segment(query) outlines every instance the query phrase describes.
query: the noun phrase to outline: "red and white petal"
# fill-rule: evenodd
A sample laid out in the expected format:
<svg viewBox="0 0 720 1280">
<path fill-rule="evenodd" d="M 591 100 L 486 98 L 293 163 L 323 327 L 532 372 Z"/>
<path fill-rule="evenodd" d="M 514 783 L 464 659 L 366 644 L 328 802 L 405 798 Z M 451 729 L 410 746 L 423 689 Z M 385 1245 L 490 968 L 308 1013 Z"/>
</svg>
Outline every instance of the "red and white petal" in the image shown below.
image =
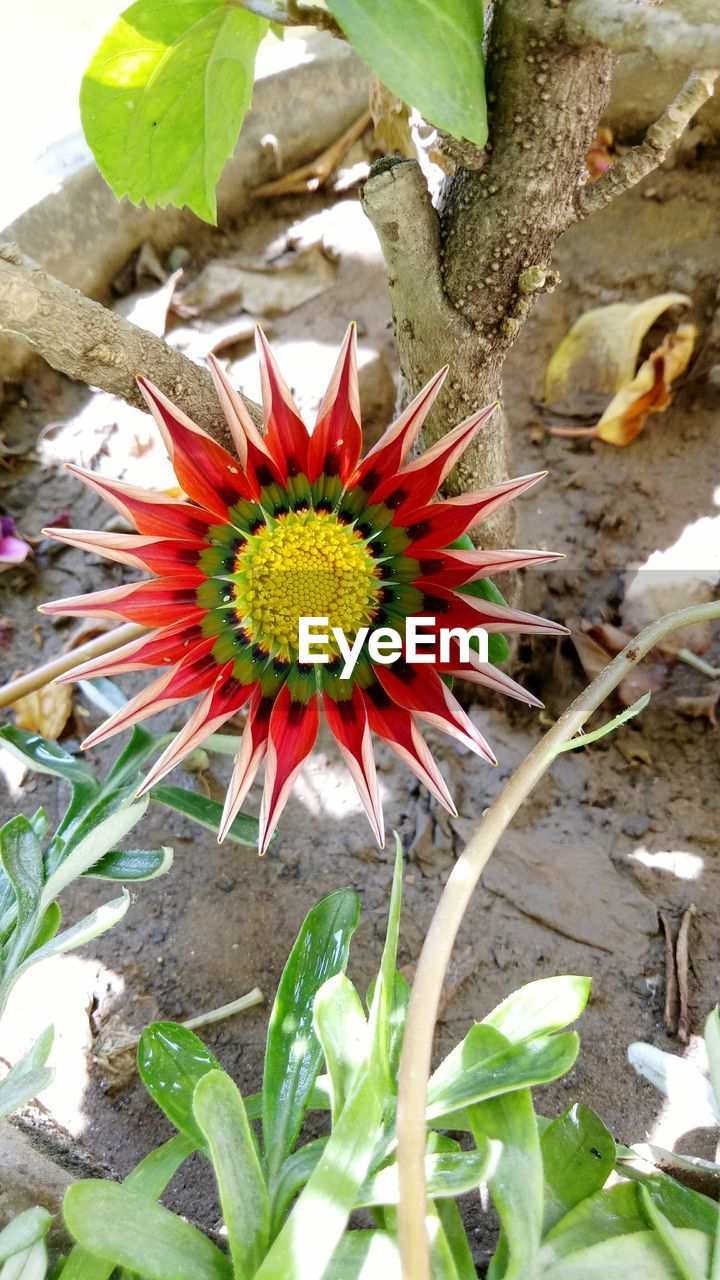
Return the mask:
<svg viewBox="0 0 720 1280">
<path fill-rule="evenodd" d="M 110 560 L 159 575 L 186 570 L 195 566 L 200 552 L 206 544 L 201 539 L 187 540 L 164 538 L 135 534 L 124 534 L 87 530 L 69 530 L 50 527 L 42 530 L 44 535 L 71 546 L 100 555 Z"/>
<path fill-rule="evenodd" d="M 141 489 L 123 482 L 94 474 L 71 464 L 66 464 L 66 469 L 89 486 L 118 511 L 128 522 L 136 527 L 140 534 L 164 537 L 193 538 L 204 538 L 210 525 L 214 523 L 214 518 L 198 506 L 169 496 L 161 492 Z"/>
<path fill-rule="evenodd" d="M 483 737 L 466 714 L 454 696 L 432 667 L 412 667 L 404 663 L 397 663 L 392 666 L 374 666 L 375 674 L 389 696 L 397 704 L 404 707 L 443 732 L 456 738 L 490 763 L 497 764 L 496 758 Z"/>
<path fill-rule="evenodd" d="M 242 466 L 257 497 L 261 487 L 270 482 L 283 483 L 284 476 L 277 467 L 261 434 L 252 419 L 242 398 L 228 378 L 226 373 L 214 355 L 208 355 L 208 360 L 212 377 Z"/>
<path fill-rule="evenodd" d="M 389 426 L 383 435 L 363 459 L 349 483 L 349 487 L 359 486 L 366 489 L 373 489 L 382 478 L 396 473 L 406 458 L 440 390 L 448 371 L 448 366 L 444 366 L 428 383 L 412 401 L 394 423 Z"/>
<path fill-rule="evenodd" d="M 39 607 L 39 611 L 52 616 L 59 615 L 124 619 L 149 628 L 158 627 L 184 619 L 193 620 L 203 615 L 204 611 L 198 608 L 196 594 L 197 588 L 204 579 L 201 574 L 181 574 L 171 579 L 152 579 L 44 604 Z"/>
<path fill-rule="evenodd" d="M 356 327 L 353 322 L 348 329 L 328 388 L 319 410 L 316 423 L 310 438 L 308 453 L 308 478 L 313 484 L 321 474 L 336 475 L 345 483 L 353 472 L 360 456 L 362 440 L 360 405 L 356 353 Z"/>
<path fill-rule="evenodd" d="M 232 663 L 228 663 L 220 672 L 212 687 L 208 689 L 201 701 L 181 731 L 169 745 L 147 775 L 136 793 L 138 798 L 155 785 L 242 707 L 252 693 L 253 685 L 241 685 L 232 675 Z"/>
<path fill-rule="evenodd" d="M 448 433 L 418 458 L 402 468 L 396 476 L 385 480 L 371 493 L 368 501 L 372 504 L 385 502 L 396 511 L 394 523 L 402 523 L 404 512 L 411 512 L 431 500 L 459 458 L 497 407 L 497 402 L 478 411 Z"/>
<path fill-rule="evenodd" d="M 263 409 L 266 428 L 265 442 L 284 479 L 288 476 L 307 473 L 309 435 L 262 331 L 258 325 L 256 332 L 256 343 L 260 366 Z"/>
<path fill-rule="evenodd" d="M 229 508 L 242 499 L 253 499 L 252 491 L 238 460 L 203 431 L 148 380 L 139 375 L 137 381 L 144 398 L 160 430 L 172 465 L 181 487 L 193 500 L 221 519 L 225 519 Z"/>
<path fill-rule="evenodd" d="M 453 817 L 457 812 L 445 782 L 412 714 L 404 708 L 394 705 L 388 697 L 381 685 L 376 685 L 362 691 L 371 730 L 389 746 Z"/>
<path fill-rule="evenodd" d="M 210 654 L 207 645 L 203 643 L 198 650 L 172 669 L 164 672 L 125 704 L 88 736 L 82 744 L 83 748 L 92 747 L 143 720 L 204 691 L 214 682 L 217 676 L 218 666 Z"/>
<path fill-rule="evenodd" d="M 490 664 L 481 662 L 476 652 L 470 649 L 469 662 L 465 664 L 459 660 L 459 653 L 455 654 L 454 659 L 447 663 L 438 663 L 436 669 L 457 678 L 486 687 L 498 693 L 523 702 L 536 708 L 542 708 L 543 703 L 521 685 L 515 681 L 501 669 Z"/>
<path fill-rule="evenodd" d="M 66 683 L 88 678 L 128 673 L 147 668 L 172 666 L 193 653 L 198 642 L 204 640 L 201 628 L 182 621 L 143 635 L 123 646 L 80 664 L 54 679 L 53 683 Z"/>
<path fill-rule="evenodd" d="M 485 577 L 508 571 L 514 571 L 564 558 L 563 554 L 528 550 L 487 550 L 465 551 L 444 549 L 434 554 L 430 552 L 420 560 L 418 575 L 423 581 L 436 583 L 447 588 L 454 588 Z"/>
<path fill-rule="evenodd" d="M 267 751 L 270 720 L 274 699 L 263 697 L 260 688 L 256 688 L 249 711 L 226 797 L 218 835 L 218 844 L 223 842 L 254 780 Z"/>
<path fill-rule="evenodd" d="M 416 584 L 424 593 L 422 615 L 434 617 L 438 628 L 484 628 L 489 634 L 504 633 L 542 634 L 563 636 L 569 634 L 568 627 L 533 614 L 503 606 L 484 599 L 470 596 L 459 591 L 451 591 L 436 583 L 430 584 L 419 580 Z"/>
<path fill-rule="evenodd" d="M 284 684 L 276 699 L 270 721 L 269 738 L 264 788 L 259 821 L 260 825 L 259 853 L 264 854 L 303 763 L 315 743 L 319 726 L 319 701 L 315 695 L 306 703 L 292 700 L 288 686 Z"/>
<path fill-rule="evenodd" d="M 416 556 L 419 552 L 434 547 L 445 547 L 506 505 L 546 476 L 546 471 L 503 482 L 486 490 L 469 493 L 420 507 L 412 511 L 404 511 L 402 522 L 411 538 L 411 545 L 406 554 Z"/>
<path fill-rule="evenodd" d="M 323 694 L 323 703 L 326 720 L 347 765 L 379 845 L 383 848 L 385 840 L 383 815 L 371 737 L 366 708 L 360 689 L 355 685 L 351 699 L 337 702 L 327 695 Z"/>
</svg>

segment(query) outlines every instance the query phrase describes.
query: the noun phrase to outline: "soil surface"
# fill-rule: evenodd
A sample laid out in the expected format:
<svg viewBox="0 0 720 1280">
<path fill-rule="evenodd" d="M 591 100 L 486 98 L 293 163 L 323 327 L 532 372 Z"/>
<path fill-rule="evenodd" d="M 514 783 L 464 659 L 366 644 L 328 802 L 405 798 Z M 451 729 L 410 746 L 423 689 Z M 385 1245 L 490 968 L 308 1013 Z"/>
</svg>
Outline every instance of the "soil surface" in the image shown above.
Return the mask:
<svg viewBox="0 0 720 1280">
<path fill-rule="evenodd" d="M 681 552 L 696 531 L 708 563 L 720 544 L 720 394 L 705 377 L 712 360 L 706 349 L 720 258 L 720 177 L 708 160 L 662 173 L 563 239 L 557 257 L 560 287 L 541 299 L 507 365 L 506 394 L 518 474 L 548 468 L 548 479 L 520 503 L 520 544 L 565 551 L 565 563 L 526 576 L 525 606 L 577 627 L 581 622 L 622 624 L 629 573 L 684 538 L 678 559 L 691 569 L 695 552 Z M 576 1067 L 561 1083 L 538 1091 L 538 1106 L 550 1115 L 579 1099 L 595 1108 L 621 1142 L 643 1141 L 663 1123 L 660 1096 L 627 1065 L 627 1045 L 636 1039 L 683 1051 L 664 1026 L 665 950 L 658 913 L 676 923 L 691 902 L 698 908 L 691 930 L 690 1031 L 696 1034 L 720 994 L 719 731 L 706 717 L 689 718 L 679 709 L 708 691 L 709 678 L 680 663 L 653 672 L 666 682 L 642 715 L 590 749 L 564 754 L 517 818 L 486 871 L 458 940 L 437 1042 L 439 1056 L 511 990 L 536 977 L 566 972 L 592 975 L 592 999 L 579 1027 L 583 1046 Z M 45 1102 L 97 1160 L 122 1175 L 170 1130 L 136 1078 L 107 1048 L 154 1017 L 182 1019 L 221 1005 L 258 984 L 271 1002 L 285 958 L 307 909 L 323 894 L 349 883 L 360 893 L 363 910 L 349 973 L 364 992 L 379 960 L 390 884 L 392 849 L 378 850 L 329 736 L 324 735 L 304 770 L 267 857 L 230 842 L 219 848 L 213 836 L 153 804 L 142 828 L 143 845 L 173 844 L 176 858 L 169 876 L 140 887 L 123 924 L 14 1001 L 18 1048 L 65 1003 L 74 1011 L 60 1040 L 66 1080 Z M 308 415 L 316 408 L 347 321 L 359 321 L 363 404 L 371 439 L 393 414 L 397 374 L 383 263 L 353 194 L 263 205 L 243 227 L 209 234 L 183 256 L 186 282 L 211 258 L 257 254 L 301 221 L 317 217 L 337 269 L 322 293 L 268 325 L 277 354 Z M 606 302 L 638 300 L 669 289 L 688 293 L 701 335 L 698 358 L 666 412 L 651 419 L 638 441 L 625 449 L 549 436 L 535 402 L 550 354 L 579 313 Z M 544 640 L 517 647 L 515 673 L 547 703 L 541 714 L 485 696 L 471 707 L 501 762 L 494 771 L 437 734 L 429 736 L 461 815 L 450 820 L 387 751 L 377 748 L 388 829 L 400 832 L 407 858 L 399 963 L 414 965 L 448 871 L 482 811 L 542 732 L 586 683 L 573 643 Z M 30 539 L 66 511 L 74 527 L 106 528 L 110 511 L 58 465 L 68 458 L 154 484 L 161 455 L 148 421 L 45 370 L 19 390 L 2 423 L 5 470 L 0 470 L 0 503 Z M 124 581 L 133 575 L 39 538 L 32 561 L 0 576 L 5 675 L 56 654 L 74 628 L 35 615 L 40 602 Z M 257 1008 L 208 1029 L 203 1036 L 244 1092 L 259 1088 L 267 1008 Z M 167 1202 L 211 1226 L 218 1215 L 209 1169 L 198 1160 L 182 1168 Z M 693 582 L 645 570 L 633 622 L 693 600 Z M 45 805 L 52 822 L 61 811 L 65 792 L 48 778 L 28 777 L 3 804 L 8 813 Z M 64 895 L 68 921 L 113 895 L 89 880 Z M 230 761 L 215 756 L 205 776 L 177 779 L 220 798 Z M 70 749 L 99 714 L 79 696 L 64 741 Z M 232 370 L 252 392 L 253 358 L 248 344 L 231 348 Z M 490 1237 L 478 1207 L 469 1206 L 480 1259 Z M 113 758 L 113 743 L 92 757 L 98 765 Z M 704 659 L 720 664 L 718 637 Z M 178 712 L 165 717 L 166 728 L 184 722 Z M 257 785 L 247 808 L 257 813 Z"/>
</svg>

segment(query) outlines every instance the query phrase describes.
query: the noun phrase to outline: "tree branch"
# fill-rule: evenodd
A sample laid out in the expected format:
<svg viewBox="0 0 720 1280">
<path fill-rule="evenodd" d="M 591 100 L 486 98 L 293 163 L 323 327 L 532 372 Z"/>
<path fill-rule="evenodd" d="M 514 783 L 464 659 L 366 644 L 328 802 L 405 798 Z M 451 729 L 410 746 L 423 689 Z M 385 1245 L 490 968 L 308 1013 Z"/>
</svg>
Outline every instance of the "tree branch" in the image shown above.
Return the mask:
<svg viewBox="0 0 720 1280">
<path fill-rule="evenodd" d="M 584 217 L 599 210 L 662 164 L 671 146 L 679 140 L 689 122 L 705 102 L 713 95 L 715 83 L 720 73 L 717 68 L 692 73 L 675 99 L 648 130 L 642 144 L 629 150 L 595 182 L 580 189 L 577 200 L 578 217 Z"/>
<path fill-rule="evenodd" d="M 699 69 L 720 67 L 720 25 L 712 23 L 692 24 L 676 12 L 620 0 L 576 0 L 565 16 L 565 35 L 572 44 L 581 45 L 591 42 L 599 44 L 615 53 L 642 52 L 650 54 L 666 64 L 682 64 Z"/>
<path fill-rule="evenodd" d="M 135 382 L 136 373 L 144 373 L 198 424 L 223 445 L 231 445 L 230 435 L 209 372 L 170 347 L 159 338 L 52 277 L 13 245 L 0 245 L 0 332 L 23 339 L 57 371 L 118 396 L 137 408 L 147 408 Z M 255 422 L 262 422 L 259 406 L 246 402 Z"/>
</svg>

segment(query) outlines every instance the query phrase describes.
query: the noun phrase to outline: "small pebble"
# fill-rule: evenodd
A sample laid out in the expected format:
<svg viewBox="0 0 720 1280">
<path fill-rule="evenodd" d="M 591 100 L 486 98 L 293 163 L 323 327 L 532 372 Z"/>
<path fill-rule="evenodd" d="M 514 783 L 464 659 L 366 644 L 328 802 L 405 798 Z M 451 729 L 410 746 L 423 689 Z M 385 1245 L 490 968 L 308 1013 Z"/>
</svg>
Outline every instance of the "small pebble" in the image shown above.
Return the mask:
<svg viewBox="0 0 720 1280">
<path fill-rule="evenodd" d="M 621 825 L 621 829 L 624 834 L 632 838 L 640 838 L 648 831 L 650 824 L 648 819 L 645 815 L 639 814 L 632 814 L 624 818 Z"/>
</svg>

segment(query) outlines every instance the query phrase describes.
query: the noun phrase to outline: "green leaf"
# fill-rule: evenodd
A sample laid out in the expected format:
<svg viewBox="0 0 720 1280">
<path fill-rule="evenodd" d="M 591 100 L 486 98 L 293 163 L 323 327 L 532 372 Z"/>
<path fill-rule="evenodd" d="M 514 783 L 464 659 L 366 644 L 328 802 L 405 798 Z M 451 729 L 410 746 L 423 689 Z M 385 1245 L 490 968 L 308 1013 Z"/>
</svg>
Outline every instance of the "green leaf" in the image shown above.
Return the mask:
<svg viewBox="0 0 720 1280">
<path fill-rule="evenodd" d="M 434 1119 L 483 1100 L 515 1090 L 545 1083 L 558 1078 L 570 1070 L 577 1056 L 579 1043 L 576 1033 L 569 1032 L 549 1037 L 541 1037 L 497 1050 L 477 1065 L 466 1069 L 461 1067 L 447 1070 L 447 1058 L 431 1077 L 428 1099 L 427 1118 Z M 497 1031 L 477 1023 L 471 1033 L 474 1049 L 480 1054 L 485 1036 L 489 1047 L 497 1043 Z M 444 1127 L 453 1128 L 449 1121 Z"/>
<path fill-rule="evenodd" d="M 313 1026 L 322 1049 L 331 1083 L 332 1122 L 335 1123 L 341 1112 L 358 1071 L 366 1058 L 369 1046 L 368 1024 L 356 988 L 342 972 L 329 979 L 319 990 L 314 1001 Z"/>
<path fill-rule="evenodd" d="M 173 861 L 173 848 L 164 846 L 158 849 L 148 850 L 112 850 L 103 856 L 82 874 L 87 877 L 105 879 L 124 882 L 149 880 L 166 874 L 171 868 Z"/>
<path fill-rule="evenodd" d="M 51 902 L 43 914 L 32 940 L 31 945 L 26 954 L 30 956 L 36 951 L 44 947 L 55 937 L 62 922 L 62 912 L 58 902 Z"/>
<path fill-rule="evenodd" d="M 42 946 L 33 951 L 16 972 L 17 979 L 30 965 L 54 955 L 63 954 L 99 937 L 123 918 L 130 904 L 131 899 L 128 891 L 124 890 L 120 897 L 112 900 L 81 919 L 78 923 L 52 938 Z"/>
<path fill-rule="evenodd" d="M 577 1204 L 545 1235 L 539 1259 L 544 1265 L 609 1238 L 643 1231 L 646 1225 L 638 1200 L 638 1183 L 624 1182 L 604 1189 Z M 714 1202 L 663 1175 L 653 1175 L 643 1180 L 643 1185 L 655 1204 L 675 1228 L 701 1230 L 710 1237 L 714 1234 L 718 1210 Z"/>
<path fill-rule="evenodd" d="M 679 1233 L 657 1207 L 644 1187 L 639 1185 L 638 1192 L 641 1206 L 650 1226 L 654 1228 L 665 1249 L 669 1261 L 674 1264 L 678 1274 L 684 1280 L 706 1280 L 706 1269 L 699 1269 L 689 1253 L 685 1252 Z"/>
<path fill-rule="evenodd" d="M 9 1258 L 29 1248 L 44 1237 L 52 1224 L 52 1216 L 46 1209 L 35 1206 L 17 1215 L 0 1233 L 0 1264 Z"/>
<path fill-rule="evenodd" d="M 473 1189 L 488 1178 L 497 1163 L 499 1148 L 483 1141 L 481 1150 L 446 1152 L 427 1155 L 425 1159 L 427 1194 L 430 1199 L 459 1196 Z M 356 1203 L 357 1207 L 398 1205 L 399 1201 L 398 1165 L 392 1163 L 366 1179 L 359 1191 Z"/>
<path fill-rule="evenodd" d="M 270 1213 L 268 1194 L 240 1092 L 227 1074 L 222 1071 L 214 1070 L 202 1076 L 195 1089 L 193 1103 L 194 1116 L 207 1142 L 218 1186 L 222 1211 L 234 1268 L 234 1280 L 251 1280 L 264 1256 L 269 1240 Z"/>
<path fill-rule="evenodd" d="M 61 777 L 71 783 L 80 783 L 97 789 L 97 784 L 89 767 L 82 761 L 75 758 L 56 743 L 50 742 L 37 734 L 33 734 L 10 725 L 5 725 L 0 731 L 0 740 L 7 749 L 34 771 Z"/>
<path fill-rule="evenodd" d="M 345 889 L 334 892 L 317 903 L 307 915 L 282 974 L 268 1026 L 263 1083 L 263 1138 L 272 1198 L 274 1180 L 284 1159 L 293 1148 L 322 1060 L 322 1051 L 312 1026 L 314 998 L 326 980 L 345 969 L 351 938 L 359 919 L 359 898 L 353 890 Z"/>
<path fill-rule="evenodd" d="M 178 1134 L 150 1153 L 132 1170 L 125 1180 L 125 1185 L 153 1200 L 157 1200 L 182 1164 L 196 1148 L 194 1143 L 182 1134 Z M 110 1280 L 114 1267 L 114 1262 L 101 1262 L 98 1257 L 77 1243 L 64 1264 L 59 1280 Z"/>
<path fill-rule="evenodd" d="M 256 50 L 269 25 L 243 8 L 212 0 L 140 0 L 126 9 L 101 42 L 83 78 L 80 99 L 84 132 L 103 176 L 119 198 L 126 194 L 135 204 L 188 206 L 203 219 L 216 221 L 215 189 L 225 162 L 231 154 L 251 100 Z"/>
<path fill-rule="evenodd" d="M 359 53 L 394 94 L 419 111 L 432 124 L 459 138 L 466 138 L 480 148 L 487 142 L 487 118 L 484 88 L 483 35 L 483 5 L 473 0 L 396 0 L 389 5 L 386 0 L 328 0 L 328 6 Z"/>
<path fill-rule="evenodd" d="M 402 896 L 403 855 L 399 838 L 396 834 L 395 858 L 387 927 L 380 967 L 373 993 L 369 1016 L 369 1032 L 371 1039 L 369 1062 L 374 1072 L 382 1074 L 384 1090 L 391 1095 L 395 1085 L 391 1063 L 391 1024 L 395 986 L 395 978 Z"/>
<path fill-rule="evenodd" d="M 383 1111 L 376 1073 L 363 1070 L 359 1076 L 314 1171 L 256 1275 L 254 1280 L 319 1280 L 326 1275 L 335 1251 L 343 1235 L 359 1189 L 370 1168 Z"/>
<path fill-rule="evenodd" d="M 218 834 L 223 805 L 197 793 L 173 786 L 159 785 L 152 788 L 150 795 L 152 799 L 159 802 L 191 819 L 199 825 Z M 238 843 L 255 846 L 258 844 L 258 819 L 240 813 L 229 828 L 228 837 Z"/>
<path fill-rule="evenodd" d="M 273 1240 L 281 1226 L 286 1213 L 292 1201 L 314 1172 L 327 1144 L 327 1137 L 322 1137 L 306 1143 L 286 1158 L 276 1179 L 273 1206 L 273 1214 L 271 1226 L 271 1237 Z"/>
<path fill-rule="evenodd" d="M 513 1043 L 530 1039 L 539 1035 L 547 1035 L 562 1029 L 580 1017 L 587 1003 L 590 992 L 590 978 L 573 975 L 563 975 L 538 980 L 527 984 L 510 994 L 507 998 L 482 1020 L 483 1025 L 492 1026 Z"/>
<path fill-rule="evenodd" d="M 375 1230 L 354 1230 L 343 1237 L 333 1258 L 332 1280 L 397 1280 L 402 1280 L 398 1244 L 396 1238 L 383 1231 Z M 473 1269 L 473 1280 L 476 1274 Z"/>
<path fill-rule="evenodd" d="M 495 1169 L 488 1179 L 489 1188 L 502 1225 L 502 1233 L 489 1275 L 511 1280 L 533 1274 L 541 1237 L 543 1205 L 543 1174 L 539 1137 L 530 1089 L 523 1088 L 472 1106 L 468 1112 L 474 1138 L 479 1147 L 486 1151 L 489 1143 L 499 1144 L 500 1152 Z M 498 1054 L 512 1050 L 510 1043 L 497 1030 L 478 1024 L 466 1039 L 462 1057 L 463 1071 L 467 1073 L 488 1066 Z"/>
<path fill-rule="evenodd" d="M 457 1280 L 477 1280 L 477 1272 L 469 1246 L 465 1226 L 457 1206 L 453 1200 L 444 1198 L 435 1202 L 434 1206 L 443 1229 L 446 1241 L 454 1264 Z"/>
<path fill-rule="evenodd" d="M 115 789 L 135 781 L 143 764 L 156 748 L 158 744 L 158 738 L 142 726 L 134 725 L 130 738 L 122 753 L 117 757 L 108 774 L 104 784 L 104 789 Z"/>
<path fill-rule="evenodd" d="M 656 1232 L 639 1230 L 634 1233 L 613 1239 L 606 1239 L 547 1265 L 539 1273 L 539 1280 L 628 1280 L 631 1276 L 646 1280 L 678 1280 L 679 1274 L 674 1264 L 668 1257 Z M 678 1241 L 685 1257 L 698 1271 L 700 1275 L 706 1276 L 709 1263 L 710 1241 L 702 1233 L 689 1229 L 678 1231 Z"/>
<path fill-rule="evenodd" d="M 47 1250 L 43 1239 L 37 1241 L 27 1249 L 15 1255 L 4 1264 L 1 1272 L 2 1280 L 45 1280 L 47 1273 L 48 1261 Z"/>
<path fill-rule="evenodd" d="M 193 1095 L 198 1082 L 208 1072 L 223 1069 L 211 1052 L 193 1032 L 175 1022 L 154 1022 L 142 1033 L 138 1047 L 138 1069 L 145 1086 L 153 1099 L 176 1128 L 202 1149 L 206 1148 L 205 1136 L 196 1121 L 193 1110 Z"/>
<path fill-rule="evenodd" d="M 0 1082 L 0 1120 L 27 1103 L 49 1084 L 53 1076 L 53 1071 L 45 1066 L 52 1047 L 54 1036 L 54 1027 L 48 1026 L 28 1052 L 17 1062 L 11 1068 Z"/>
<path fill-rule="evenodd" d="M 541 1146 L 545 1186 L 544 1232 L 549 1231 L 570 1209 L 602 1188 L 615 1165 L 616 1153 L 614 1139 L 593 1110 L 576 1103 L 553 1122 L 542 1135 Z"/>
<path fill-rule="evenodd" d="M 42 893 L 41 906 L 43 910 L 73 881 L 86 872 L 111 850 L 118 841 L 123 839 L 145 814 L 149 801 L 146 796 L 134 803 L 124 803 L 93 823 L 80 838 L 73 842 L 72 847 L 47 880 Z"/>
<path fill-rule="evenodd" d="M 5 874 L 15 893 L 17 909 L 14 930 L 9 943 L 5 962 L 6 974 L 12 974 L 22 961 L 35 933 L 40 912 L 43 878 L 43 863 L 41 847 L 30 822 L 24 816 L 17 816 L 0 828 L 0 860 Z"/>
<path fill-rule="evenodd" d="M 64 1202 L 65 1223 L 73 1236 L 84 1247 L 102 1258 L 139 1273 L 148 1280 L 232 1280 L 233 1272 L 229 1261 L 214 1244 L 188 1223 L 126 1185 L 90 1179 L 75 1183 L 67 1191 Z"/>
</svg>

